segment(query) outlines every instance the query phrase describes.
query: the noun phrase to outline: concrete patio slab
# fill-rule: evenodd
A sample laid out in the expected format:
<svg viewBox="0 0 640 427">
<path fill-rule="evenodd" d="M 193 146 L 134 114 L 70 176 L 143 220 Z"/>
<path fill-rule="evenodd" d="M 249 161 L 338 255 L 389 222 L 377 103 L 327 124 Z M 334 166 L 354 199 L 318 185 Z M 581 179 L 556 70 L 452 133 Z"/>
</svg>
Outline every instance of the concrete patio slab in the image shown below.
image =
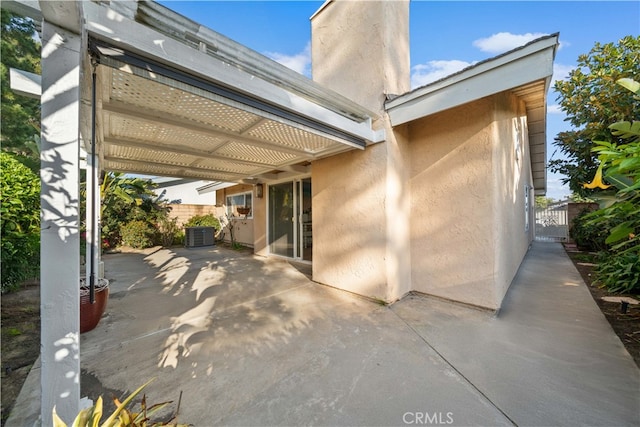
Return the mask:
<svg viewBox="0 0 640 427">
<path fill-rule="evenodd" d="M 316 284 L 285 261 L 259 258 L 220 249 L 161 250 L 147 254 L 119 254 L 105 257 L 106 276 L 112 278 L 112 292 L 107 315 L 96 329 L 82 336 L 82 367 L 109 389 L 130 390 L 152 378 L 157 378 L 147 391 L 154 401 L 175 400 L 182 390 L 181 420 L 198 425 L 399 425 L 413 416 L 404 413 L 424 412 L 429 408 L 445 421 L 448 414 L 456 414 L 456 424 L 508 425 L 509 421 L 475 389 L 433 351 L 390 309 L 359 297 Z M 124 270 L 126 263 L 137 267 Z M 466 402 L 459 408 L 454 402 Z"/>
<path fill-rule="evenodd" d="M 419 295 L 410 295 L 390 307 L 312 282 L 309 277 L 284 260 L 262 258 L 214 247 L 190 249 L 150 250 L 143 253 L 112 254 L 104 256 L 106 276 L 111 279 L 111 296 L 106 314 L 97 328 L 81 336 L 81 363 L 85 376 L 105 389 L 125 393 L 156 377 L 146 391 L 149 402 L 177 400 L 182 390 L 180 421 L 199 426 L 226 425 L 332 425 L 384 426 L 397 425 L 474 425 L 571 426 L 575 425 L 630 426 L 640 425 L 640 371 L 615 335 L 559 243 L 534 242 L 498 314 Z M 25 424 L 13 415 L 8 426 Z M 83 385 L 83 395 L 96 388 Z"/>
<path fill-rule="evenodd" d="M 522 426 L 561 426 L 584 425 L 619 426 L 640 425 L 640 380 L 638 367 L 613 331 L 560 244 L 536 242 L 530 250 L 497 316 L 489 316 L 485 313 L 430 298 L 408 298 L 391 307 L 417 333 L 466 379 L 481 391 L 491 402 L 504 411 L 515 424 Z"/>
</svg>

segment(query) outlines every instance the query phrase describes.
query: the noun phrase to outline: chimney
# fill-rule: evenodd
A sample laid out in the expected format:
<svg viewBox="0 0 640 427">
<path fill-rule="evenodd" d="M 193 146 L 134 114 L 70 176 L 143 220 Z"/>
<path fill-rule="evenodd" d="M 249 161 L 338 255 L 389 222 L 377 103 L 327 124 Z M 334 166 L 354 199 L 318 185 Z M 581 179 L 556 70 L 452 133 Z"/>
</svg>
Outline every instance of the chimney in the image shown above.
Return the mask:
<svg viewBox="0 0 640 427">
<path fill-rule="evenodd" d="M 409 0 L 381 0 L 377 1 L 359 0 L 327 0 L 311 18 L 312 36 L 312 72 L 314 80 L 375 112 L 382 113 L 386 94 L 401 94 L 410 91 L 409 16 Z"/>
</svg>

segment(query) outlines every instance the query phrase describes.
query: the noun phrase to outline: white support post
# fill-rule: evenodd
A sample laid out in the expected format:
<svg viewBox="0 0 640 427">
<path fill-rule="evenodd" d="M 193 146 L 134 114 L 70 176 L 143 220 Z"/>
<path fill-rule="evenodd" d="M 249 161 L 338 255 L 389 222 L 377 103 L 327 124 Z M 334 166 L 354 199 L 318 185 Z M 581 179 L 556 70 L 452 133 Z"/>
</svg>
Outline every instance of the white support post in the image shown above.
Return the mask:
<svg viewBox="0 0 640 427">
<path fill-rule="evenodd" d="M 80 57 L 81 38 L 54 25 L 44 19 L 43 23 L 42 40 L 42 92 L 41 204 L 41 425 L 52 425 L 52 410 L 54 405 L 59 416 L 67 423 L 72 422 L 79 410 L 80 392 L 79 303 L 80 251 L 79 226 L 79 141 Z"/>
</svg>

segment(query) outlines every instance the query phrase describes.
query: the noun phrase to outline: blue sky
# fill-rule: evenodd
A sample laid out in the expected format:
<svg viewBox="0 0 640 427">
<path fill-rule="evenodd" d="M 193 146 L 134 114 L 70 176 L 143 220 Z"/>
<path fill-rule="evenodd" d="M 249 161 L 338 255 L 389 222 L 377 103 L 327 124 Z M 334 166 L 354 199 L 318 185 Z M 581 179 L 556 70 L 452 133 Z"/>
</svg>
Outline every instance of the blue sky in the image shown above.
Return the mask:
<svg viewBox="0 0 640 427">
<path fill-rule="evenodd" d="M 635 1 L 428 1 L 412 0 L 410 4 L 410 29 L 412 85 L 416 87 L 457 71 L 466 66 L 500 54 L 546 34 L 560 32 L 560 48 L 556 54 L 554 78 L 564 78 L 576 64 L 579 55 L 588 53 L 596 42 L 605 43 L 616 42 L 625 35 L 640 35 L 640 2 Z M 301 73 L 310 76 L 310 17 L 325 1 L 159 1 L 164 5 Z M 557 150 L 551 142 L 557 133 L 571 129 L 556 105 L 556 93 L 551 88 L 548 106 L 547 144 L 548 158 Z M 548 197 L 560 199 L 569 194 L 569 190 L 561 185 L 559 176 L 548 172 Z"/>
</svg>

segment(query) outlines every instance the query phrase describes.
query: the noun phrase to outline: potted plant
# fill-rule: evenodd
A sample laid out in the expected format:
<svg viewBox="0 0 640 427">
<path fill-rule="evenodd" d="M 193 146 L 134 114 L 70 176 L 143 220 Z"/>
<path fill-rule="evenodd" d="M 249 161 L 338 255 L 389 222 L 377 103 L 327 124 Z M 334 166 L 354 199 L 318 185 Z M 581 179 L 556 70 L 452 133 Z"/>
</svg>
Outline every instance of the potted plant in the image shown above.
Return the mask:
<svg viewBox="0 0 640 427">
<path fill-rule="evenodd" d="M 109 283 L 108 279 L 102 278 L 98 279 L 94 289 L 94 296 L 95 300 L 91 304 L 90 297 L 90 288 L 85 278 L 80 278 L 80 333 L 88 332 L 95 328 L 98 324 L 106 308 L 109 294 Z"/>
<path fill-rule="evenodd" d="M 244 215 L 246 216 L 250 213 L 251 209 L 251 208 L 246 206 L 244 207 L 237 207 L 237 211 L 240 215 Z"/>
</svg>

